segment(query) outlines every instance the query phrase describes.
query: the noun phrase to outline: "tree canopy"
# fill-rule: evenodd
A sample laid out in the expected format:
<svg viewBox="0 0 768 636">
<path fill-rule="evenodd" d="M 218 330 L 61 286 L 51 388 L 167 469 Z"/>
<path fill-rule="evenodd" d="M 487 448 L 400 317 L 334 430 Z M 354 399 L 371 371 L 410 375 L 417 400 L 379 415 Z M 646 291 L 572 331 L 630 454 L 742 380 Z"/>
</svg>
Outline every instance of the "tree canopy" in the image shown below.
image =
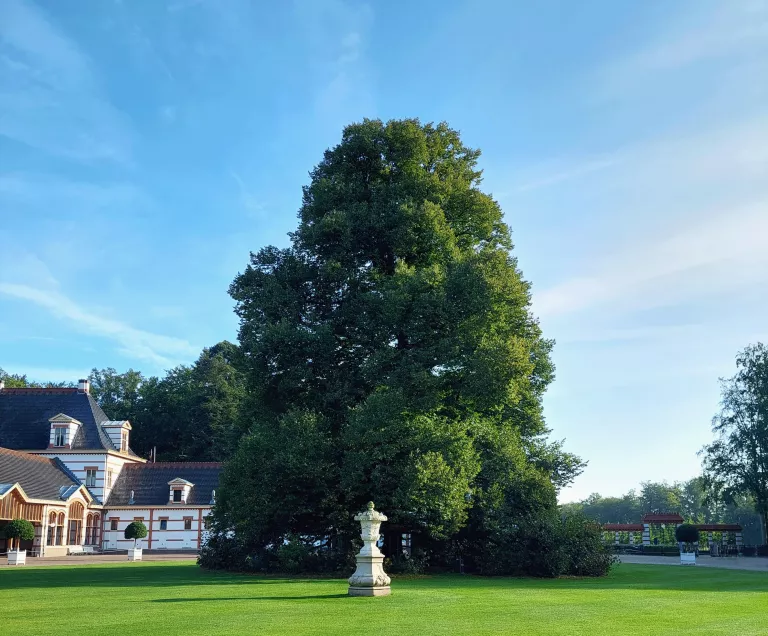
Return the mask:
<svg viewBox="0 0 768 636">
<path fill-rule="evenodd" d="M 721 411 L 714 417 L 712 427 L 717 439 L 702 449 L 705 475 L 714 488 L 720 491 L 726 500 L 733 500 L 739 496 L 750 496 L 754 501 L 756 510 L 762 519 L 764 542 L 768 541 L 768 347 L 761 343 L 748 347 L 738 354 L 736 360 L 737 372 L 733 377 L 721 380 Z"/>
<path fill-rule="evenodd" d="M 249 431 L 225 470 L 216 512 L 218 525 L 232 530 L 252 551 L 296 535 L 313 540 L 348 540 L 356 533 L 350 514 L 372 499 L 389 515 L 389 533 L 412 532 L 424 545 L 452 540 L 471 549 L 512 519 L 539 518 L 556 510 L 556 490 L 580 472 L 584 463 L 547 439 L 541 397 L 554 376 L 550 340 L 545 339 L 530 309 L 530 287 L 512 254 L 512 240 L 498 203 L 480 189 L 479 151 L 466 147 L 452 128 L 413 121 L 366 121 L 346 127 L 339 145 L 325 152 L 303 193 L 298 225 L 288 248 L 266 247 L 251 255 L 250 265 L 230 285 L 240 323 L 239 337 L 249 393 L 243 413 Z M 390 553 L 400 545 L 392 538 Z"/>
</svg>

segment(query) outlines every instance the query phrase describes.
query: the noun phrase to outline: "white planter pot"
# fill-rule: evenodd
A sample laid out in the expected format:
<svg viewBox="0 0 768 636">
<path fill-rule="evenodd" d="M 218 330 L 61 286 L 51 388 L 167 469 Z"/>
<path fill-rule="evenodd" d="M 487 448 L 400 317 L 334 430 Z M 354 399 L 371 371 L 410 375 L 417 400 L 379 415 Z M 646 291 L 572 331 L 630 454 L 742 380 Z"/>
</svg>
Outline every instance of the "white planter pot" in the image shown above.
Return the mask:
<svg viewBox="0 0 768 636">
<path fill-rule="evenodd" d="M 680 554 L 680 561 L 681 565 L 696 565 L 696 556 L 695 552 L 687 553 L 684 552 Z"/>
<path fill-rule="evenodd" d="M 128 550 L 128 561 L 142 561 L 142 548 L 133 548 Z"/>
<path fill-rule="evenodd" d="M 18 550 L 16 551 L 8 551 L 8 565 L 26 565 L 26 550 Z"/>
</svg>

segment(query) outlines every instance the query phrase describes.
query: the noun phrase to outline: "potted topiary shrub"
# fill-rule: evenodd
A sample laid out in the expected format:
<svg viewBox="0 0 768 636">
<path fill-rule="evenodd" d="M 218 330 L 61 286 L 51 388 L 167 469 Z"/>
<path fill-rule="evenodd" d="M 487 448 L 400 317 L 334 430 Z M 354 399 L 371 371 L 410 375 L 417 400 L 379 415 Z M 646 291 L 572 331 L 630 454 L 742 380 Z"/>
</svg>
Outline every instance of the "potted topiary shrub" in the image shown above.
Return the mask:
<svg viewBox="0 0 768 636">
<path fill-rule="evenodd" d="M 686 565 L 696 565 L 696 549 L 699 538 L 699 530 L 695 525 L 686 523 L 676 527 L 675 534 L 676 539 L 680 547 L 680 552 L 681 564 Z"/>
<path fill-rule="evenodd" d="M 148 533 L 146 526 L 140 521 L 134 521 L 127 526 L 124 533 L 125 538 L 134 540 L 134 547 L 128 550 L 128 561 L 138 561 L 142 560 L 142 549 L 138 545 L 138 540 L 146 537 Z"/>
<path fill-rule="evenodd" d="M 26 561 L 26 550 L 19 550 L 21 540 L 33 540 L 35 535 L 34 526 L 28 520 L 22 519 L 13 519 L 4 529 L 4 535 L 9 540 L 8 551 L 8 565 L 25 565 Z M 14 539 L 16 543 L 16 551 L 11 549 L 14 543 Z"/>
</svg>

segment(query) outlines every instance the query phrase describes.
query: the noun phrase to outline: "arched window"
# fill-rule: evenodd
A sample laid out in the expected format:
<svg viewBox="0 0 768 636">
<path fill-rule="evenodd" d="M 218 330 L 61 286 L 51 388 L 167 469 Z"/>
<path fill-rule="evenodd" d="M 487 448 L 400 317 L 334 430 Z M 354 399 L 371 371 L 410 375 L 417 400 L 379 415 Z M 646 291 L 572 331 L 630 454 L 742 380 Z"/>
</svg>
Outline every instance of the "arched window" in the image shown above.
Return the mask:
<svg viewBox="0 0 768 636">
<path fill-rule="evenodd" d="M 59 545 L 59 546 L 63 544 L 64 530 L 64 526 L 65 516 L 63 512 L 60 512 L 58 516 L 58 522 L 57 520 L 56 530 L 55 545 Z"/>
<path fill-rule="evenodd" d="M 69 508 L 69 528 L 68 545 L 79 545 L 82 540 L 82 532 L 84 512 L 84 507 L 82 503 L 76 501 L 71 504 Z"/>
<path fill-rule="evenodd" d="M 86 520 L 86 524 L 85 545 L 98 545 L 99 543 L 100 514 L 93 514 L 89 513 Z"/>
<path fill-rule="evenodd" d="M 93 515 L 89 513 L 86 519 L 85 545 L 92 545 L 93 523 Z"/>
<path fill-rule="evenodd" d="M 47 545 L 54 545 L 55 538 L 56 534 L 57 518 L 57 512 L 51 512 L 48 519 L 47 538 Z"/>
<path fill-rule="evenodd" d="M 94 514 L 93 521 L 94 526 L 93 531 L 93 545 L 99 546 L 101 542 L 101 519 L 99 514 Z"/>
</svg>

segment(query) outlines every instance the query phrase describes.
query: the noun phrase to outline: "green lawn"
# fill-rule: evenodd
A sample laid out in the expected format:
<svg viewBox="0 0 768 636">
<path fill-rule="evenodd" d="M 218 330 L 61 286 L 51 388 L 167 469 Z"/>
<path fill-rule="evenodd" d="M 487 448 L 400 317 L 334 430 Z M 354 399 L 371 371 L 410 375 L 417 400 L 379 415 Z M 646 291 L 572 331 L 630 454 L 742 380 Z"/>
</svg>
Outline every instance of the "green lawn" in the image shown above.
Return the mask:
<svg viewBox="0 0 768 636">
<path fill-rule="evenodd" d="M 768 573 L 644 565 L 619 565 L 608 578 L 549 580 L 439 576 L 393 580 L 393 596 L 381 598 L 349 598 L 345 580 L 271 578 L 204 572 L 191 563 L 156 562 L 139 564 L 0 569 L 0 633 L 4 636 L 90 635 L 135 636 L 314 634 L 387 634 L 395 636 L 411 634 L 538 634 L 637 635 L 678 634 L 725 635 L 768 634 Z"/>
</svg>

